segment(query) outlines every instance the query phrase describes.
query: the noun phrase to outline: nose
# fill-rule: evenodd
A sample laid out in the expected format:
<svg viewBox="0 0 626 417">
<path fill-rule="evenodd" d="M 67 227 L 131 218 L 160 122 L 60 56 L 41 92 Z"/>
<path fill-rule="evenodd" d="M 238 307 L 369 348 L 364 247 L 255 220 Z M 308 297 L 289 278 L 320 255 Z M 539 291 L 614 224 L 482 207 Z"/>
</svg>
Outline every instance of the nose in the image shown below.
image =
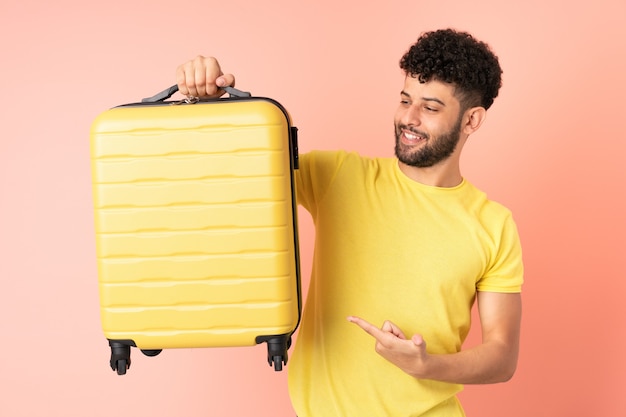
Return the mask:
<svg viewBox="0 0 626 417">
<path fill-rule="evenodd" d="M 419 108 L 417 106 L 409 105 L 401 105 L 398 111 L 398 119 L 401 124 L 408 126 L 418 126 L 421 124 Z"/>
</svg>

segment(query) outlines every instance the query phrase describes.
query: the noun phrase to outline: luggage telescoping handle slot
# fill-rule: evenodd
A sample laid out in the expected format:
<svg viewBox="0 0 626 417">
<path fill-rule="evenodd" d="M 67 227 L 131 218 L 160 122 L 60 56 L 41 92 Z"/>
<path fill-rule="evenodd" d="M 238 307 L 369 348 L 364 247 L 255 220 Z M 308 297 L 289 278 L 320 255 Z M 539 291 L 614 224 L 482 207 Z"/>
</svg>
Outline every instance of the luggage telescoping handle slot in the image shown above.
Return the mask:
<svg viewBox="0 0 626 417">
<path fill-rule="evenodd" d="M 145 98 L 140 101 L 143 103 L 154 103 L 158 102 L 163 101 L 169 98 L 179 90 L 178 85 L 174 85 L 151 97 Z M 228 86 L 224 87 L 219 87 L 226 92 L 232 97 L 251 97 L 251 93 L 239 90 L 233 87 Z"/>
</svg>

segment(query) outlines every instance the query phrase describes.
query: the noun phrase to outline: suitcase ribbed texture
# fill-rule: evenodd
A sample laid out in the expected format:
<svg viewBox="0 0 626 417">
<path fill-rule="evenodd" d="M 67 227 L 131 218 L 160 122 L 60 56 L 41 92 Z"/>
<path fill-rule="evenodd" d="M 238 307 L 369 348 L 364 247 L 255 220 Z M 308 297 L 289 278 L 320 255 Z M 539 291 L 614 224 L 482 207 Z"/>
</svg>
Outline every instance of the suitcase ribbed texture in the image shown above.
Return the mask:
<svg viewBox="0 0 626 417">
<path fill-rule="evenodd" d="M 129 106 L 112 109 L 102 114 L 92 126 L 92 149 L 96 234 L 102 325 L 107 339 L 133 340 L 141 349 L 254 345 L 256 336 L 290 333 L 297 325 L 299 315 L 294 213 L 288 120 L 283 112 L 269 101 L 252 100 L 188 105 Z"/>
</svg>

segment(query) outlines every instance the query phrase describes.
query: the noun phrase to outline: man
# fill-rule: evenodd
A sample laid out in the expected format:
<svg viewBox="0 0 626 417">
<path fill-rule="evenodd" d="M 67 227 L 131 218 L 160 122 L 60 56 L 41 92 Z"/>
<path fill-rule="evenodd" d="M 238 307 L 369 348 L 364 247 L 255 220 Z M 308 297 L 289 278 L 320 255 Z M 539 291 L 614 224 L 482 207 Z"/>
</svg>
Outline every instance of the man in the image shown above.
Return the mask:
<svg viewBox="0 0 626 417">
<path fill-rule="evenodd" d="M 461 152 L 470 135 L 479 129 L 501 86 L 501 67 L 488 46 L 465 33 L 449 29 L 424 33 L 399 62 L 406 75 L 395 117 L 395 158 L 365 158 L 354 153 L 316 151 L 301 155 L 297 183 L 297 200 L 311 213 L 317 230 L 311 282 L 296 346 L 289 367 L 289 389 L 293 405 L 299 417 L 361 416 L 430 416 L 453 417 L 465 415 L 456 397 L 463 384 L 497 383 L 510 379 L 516 370 L 520 331 L 523 270 L 519 237 L 510 211 L 490 200 L 461 176 L 459 163 Z M 235 84 L 233 74 L 223 74 L 217 60 L 200 56 L 177 68 L 177 82 L 183 95 L 219 97 L 223 86 Z M 460 350 L 470 326 L 471 307 L 477 299 L 483 341 L 472 349 Z"/>
</svg>

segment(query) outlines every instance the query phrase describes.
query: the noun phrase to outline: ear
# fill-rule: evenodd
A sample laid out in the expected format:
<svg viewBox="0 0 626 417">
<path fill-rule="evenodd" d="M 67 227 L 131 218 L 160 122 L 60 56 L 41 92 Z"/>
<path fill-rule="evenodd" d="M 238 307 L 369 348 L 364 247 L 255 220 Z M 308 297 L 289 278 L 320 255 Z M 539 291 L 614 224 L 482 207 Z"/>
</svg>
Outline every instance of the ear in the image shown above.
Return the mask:
<svg viewBox="0 0 626 417">
<path fill-rule="evenodd" d="M 463 126 L 463 132 L 469 135 L 475 132 L 482 124 L 486 118 L 486 109 L 482 107 L 472 107 L 465 112 L 465 123 Z"/>
</svg>

